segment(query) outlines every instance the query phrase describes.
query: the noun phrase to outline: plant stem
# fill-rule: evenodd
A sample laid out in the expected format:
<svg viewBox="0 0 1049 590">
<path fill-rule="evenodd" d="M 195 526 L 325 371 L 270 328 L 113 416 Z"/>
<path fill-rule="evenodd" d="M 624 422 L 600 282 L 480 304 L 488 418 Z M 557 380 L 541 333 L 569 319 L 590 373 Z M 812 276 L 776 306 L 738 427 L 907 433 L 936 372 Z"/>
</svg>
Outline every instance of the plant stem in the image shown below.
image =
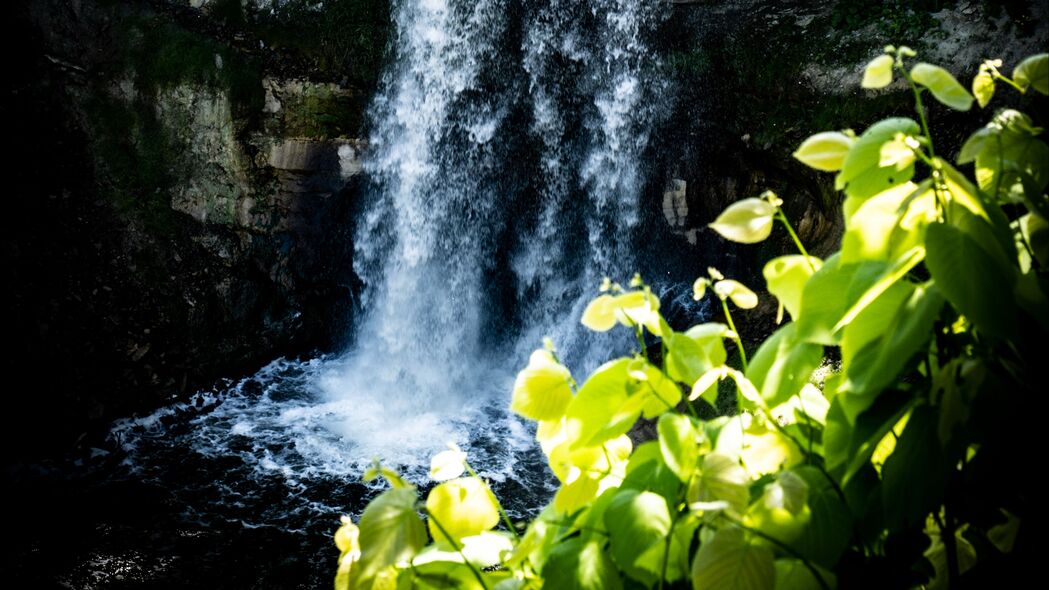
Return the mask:
<svg viewBox="0 0 1049 590">
<path fill-rule="evenodd" d="M 728 304 L 726 299 L 721 299 L 727 322 L 729 327 L 735 335 L 734 341 L 735 340 L 739 349 L 743 372 L 746 373 L 748 365 L 747 357 L 741 337 L 735 325 L 729 309 Z"/>
<path fill-rule="evenodd" d="M 777 218 L 783 223 L 798 249 L 805 259 L 810 268 L 814 272 L 816 272 L 816 268 L 811 261 L 808 253 L 789 221 L 781 209 L 777 207 L 776 214 Z"/>
<path fill-rule="evenodd" d="M 438 529 L 451 544 L 454 549 L 463 559 L 465 565 L 469 568 L 484 590 L 489 590 L 487 585 L 481 574 L 467 558 L 462 551 L 462 547 L 452 538 L 437 518 L 431 513 L 427 512 L 428 516 Z"/>
</svg>

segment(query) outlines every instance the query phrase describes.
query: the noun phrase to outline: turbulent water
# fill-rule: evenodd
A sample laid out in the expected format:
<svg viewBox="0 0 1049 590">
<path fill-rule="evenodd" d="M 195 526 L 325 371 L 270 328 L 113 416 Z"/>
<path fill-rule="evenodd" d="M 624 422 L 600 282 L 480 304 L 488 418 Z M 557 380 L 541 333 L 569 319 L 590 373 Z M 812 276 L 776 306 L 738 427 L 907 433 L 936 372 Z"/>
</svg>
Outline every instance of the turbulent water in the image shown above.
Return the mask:
<svg viewBox="0 0 1049 590">
<path fill-rule="evenodd" d="M 550 483 L 528 425 L 506 412 L 513 376 L 544 336 L 550 335 L 577 375 L 592 368 L 620 343 L 612 336 L 588 334 L 578 326 L 578 317 L 604 275 L 627 279 L 639 263 L 635 256 L 652 130 L 670 95 L 648 42 L 668 9 L 665 3 L 624 0 L 554 0 L 519 2 L 504 0 L 394 0 L 395 31 L 388 68 L 371 109 L 364 212 L 355 231 L 355 271 L 365 285 L 353 348 L 348 352 L 304 362 L 276 361 L 255 376 L 145 417 L 118 422 L 111 436 L 125 449 L 131 469 L 172 486 L 169 463 L 192 461 L 202 473 L 182 494 L 193 515 L 203 520 L 221 518 L 293 528 L 304 518 L 359 512 L 362 506 L 341 492 L 376 458 L 423 483 L 430 455 L 457 442 L 516 510 L 527 513 L 548 500 Z"/>
</svg>

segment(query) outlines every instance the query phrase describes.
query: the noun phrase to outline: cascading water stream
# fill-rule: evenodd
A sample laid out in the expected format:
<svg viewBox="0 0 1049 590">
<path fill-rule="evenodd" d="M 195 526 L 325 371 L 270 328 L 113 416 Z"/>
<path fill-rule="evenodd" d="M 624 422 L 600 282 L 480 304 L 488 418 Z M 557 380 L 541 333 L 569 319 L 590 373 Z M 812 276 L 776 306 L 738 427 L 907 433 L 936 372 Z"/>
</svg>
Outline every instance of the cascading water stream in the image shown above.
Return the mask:
<svg viewBox="0 0 1049 590">
<path fill-rule="evenodd" d="M 162 479 L 166 469 L 155 457 L 193 449 L 201 463 L 212 462 L 224 499 L 238 507 L 234 518 L 269 524 L 356 510 L 332 491 L 355 481 L 375 457 L 423 482 L 430 456 L 452 441 L 463 447 L 483 474 L 515 495 L 508 504 L 526 512 L 544 503 L 549 477 L 531 440 L 531 428 L 506 412 L 513 376 L 545 335 L 551 335 L 578 376 L 613 354 L 616 336 L 587 334 L 577 323 L 602 276 L 632 273 L 651 129 L 666 109 L 658 62 L 646 45 L 667 6 L 623 0 L 549 0 L 518 5 L 508 0 L 402 0 L 393 2 L 395 31 L 388 68 L 372 106 L 364 209 L 355 236 L 355 271 L 366 285 L 354 348 L 345 354 L 305 362 L 277 361 L 250 379 L 143 418 L 119 422 L 112 433 L 128 453 L 128 463 L 142 474 Z M 260 482 L 288 491 L 261 511 Z"/>
</svg>

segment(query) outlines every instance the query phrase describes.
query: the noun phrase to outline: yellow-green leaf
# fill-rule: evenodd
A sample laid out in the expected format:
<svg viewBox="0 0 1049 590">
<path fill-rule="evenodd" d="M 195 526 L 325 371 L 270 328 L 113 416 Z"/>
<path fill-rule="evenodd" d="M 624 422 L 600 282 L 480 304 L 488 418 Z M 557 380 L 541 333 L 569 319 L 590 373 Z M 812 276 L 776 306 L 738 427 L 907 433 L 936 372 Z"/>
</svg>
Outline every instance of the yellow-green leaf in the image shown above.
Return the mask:
<svg viewBox="0 0 1049 590">
<path fill-rule="evenodd" d="M 610 330 L 616 323 L 615 308 L 616 310 L 615 300 L 614 296 L 603 294 L 591 301 L 586 308 L 582 316 L 581 323 L 589 329 L 599 332 L 604 332 Z"/>
<path fill-rule="evenodd" d="M 550 352 L 544 349 L 539 349 L 532 353 L 528 366 L 519 373 L 515 381 L 511 402 L 511 410 L 523 416 L 537 421 L 552 420 L 561 418 L 573 396 L 569 384 L 571 376 L 567 368 L 558 363 Z"/>
<path fill-rule="evenodd" d="M 911 71 L 911 78 L 917 83 L 927 88 L 939 102 L 953 109 L 960 111 L 967 111 L 972 107 L 973 97 L 945 68 L 922 62 L 915 65 Z"/>
<path fill-rule="evenodd" d="M 465 470 L 465 466 L 466 454 L 457 449 L 451 449 L 439 453 L 431 459 L 430 478 L 436 481 L 445 481 L 459 477 Z"/>
<path fill-rule="evenodd" d="M 437 542 L 447 542 L 449 536 L 457 543 L 461 538 L 480 534 L 497 526 L 499 519 L 498 511 L 491 493 L 484 482 L 475 477 L 468 477 L 453 480 L 439 484 L 432 489 L 427 497 L 426 508 L 429 518 L 428 523 L 431 535 Z"/>
<path fill-rule="evenodd" d="M 981 108 L 986 107 L 992 99 L 995 91 L 995 83 L 994 78 L 986 69 L 981 69 L 979 73 L 974 78 L 972 84 L 972 92 Z"/>
<path fill-rule="evenodd" d="M 802 293 L 806 282 L 822 265 L 822 261 L 815 257 L 806 257 L 799 255 L 787 255 L 770 260 L 763 269 L 763 274 L 766 280 L 768 291 L 774 295 L 790 314 L 792 318 L 796 319 L 800 310 Z"/>
<path fill-rule="evenodd" d="M 748 198 L 734 203 L 724 210 L 719 217 L 708 226 L 726 239 L 734 242 L 751 244 L 760 242 L 766 239 L 771 233 L 776 208 L 765 200 L 758 198 Z"/>
<path fill-rule="evenodd" d="M 793 154 L 795 158 L 810 167 L 818 170 L 831 172 L 840 170 L 850 147 L 856 142 L 856 138 L 840 132 L 821 132 L 806 139 Z"/>
<path fill-rule="evenodd" d="M 870 61 L 865 68 L 863 78 L 861 82 L 861 87 L 868 89 L 877 89 L 887 87 L 892 81 L 892 70 L 894 63 L 893 57 L 889 55 L 881 55 Z"/>
<path fill-rule="evenodd" d="M 751 309 L 757 306 L 758 302 L 758 298 L 756 294 L 745 286 L 737 281 L 728 279 L 717 281 L 714 285 L 714 292 L 723 300 L 727 298 L 732 300 L 737 306 L 743 309 Z"/>
<path fill-rule="evenodd" d="M 848 196 L 860 199 L 865 199 L 895 185 L 902 184 L 911 179 L 914 173 L 913 165 L 899 170 L 894 166 L 880 166 L 882 145 L 893 140 L 899 135 L 914 136 L 920 135 L 920 126 L 914 121 L 907 118 L 889 118 L 874 124 L 863 133 L 849 151 L 842 168 L 835 180 L 836 188 L 844 189 Z"/>
<path fill-rule="evenodd" d="M 1029 57 L 1019 64 L 1013 71 L 1013 81 L 1022 88 L 1026 90 L 1028 87 L 1033 88 L 1044 95 L 1049 95 L 1049 53 L 1043 53 Z"/>
</svg>

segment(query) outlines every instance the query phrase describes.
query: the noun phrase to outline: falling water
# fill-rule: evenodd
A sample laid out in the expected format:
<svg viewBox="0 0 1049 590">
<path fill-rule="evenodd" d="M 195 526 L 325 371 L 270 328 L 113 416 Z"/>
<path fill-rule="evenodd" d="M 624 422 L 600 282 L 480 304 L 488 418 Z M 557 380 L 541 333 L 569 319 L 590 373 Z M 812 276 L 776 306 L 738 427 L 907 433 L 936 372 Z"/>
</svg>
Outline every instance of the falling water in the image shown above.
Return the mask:
<svg viewBox="0 0 1049 590">
<path fill-rule="evenodd" d="M 309 489 L 322 479 L 355 479 L 375 457 L 422 481 L 429 457 L 451 441 L 461 445 L 486 477 L 518 488 L 518 504 L 526 510 L 544 502 L 546 474 L 531 442 L 530 427 L 506 412 L 513 376 L 544 335 L 550 335 L 578 374 L 592 368 L 617 344 L 614 337 L 586 334 L 577 321 L 603 275 L 623 276 L 632 273 L 651 129 L 658 124 L 667 93 L 648 42 L 667 8 L 663 3 L 622 0 L 549 0 L 521 3 L 504 0 L 394 0 L 395 31 L 388 68 L 372 106 L 364 206 L 355 235 L 355 271 L 366 286 L 354 346 L 348 353 L 301 363 L 278 361 L 251 379 L 144 418 L 119 423 L 114 432 L 139 470 L 159 476 L 163 469 L 148 461 L 161 447 L 188 446 L 207 459 L 237 456 L 239 479 L 280 479 L 304 497 L 288 501 L 323 514 L 350 509 L 310 495 Z M 243 505 L 252 505 L 250 485 L 232 495 Z"/>
</svg>

